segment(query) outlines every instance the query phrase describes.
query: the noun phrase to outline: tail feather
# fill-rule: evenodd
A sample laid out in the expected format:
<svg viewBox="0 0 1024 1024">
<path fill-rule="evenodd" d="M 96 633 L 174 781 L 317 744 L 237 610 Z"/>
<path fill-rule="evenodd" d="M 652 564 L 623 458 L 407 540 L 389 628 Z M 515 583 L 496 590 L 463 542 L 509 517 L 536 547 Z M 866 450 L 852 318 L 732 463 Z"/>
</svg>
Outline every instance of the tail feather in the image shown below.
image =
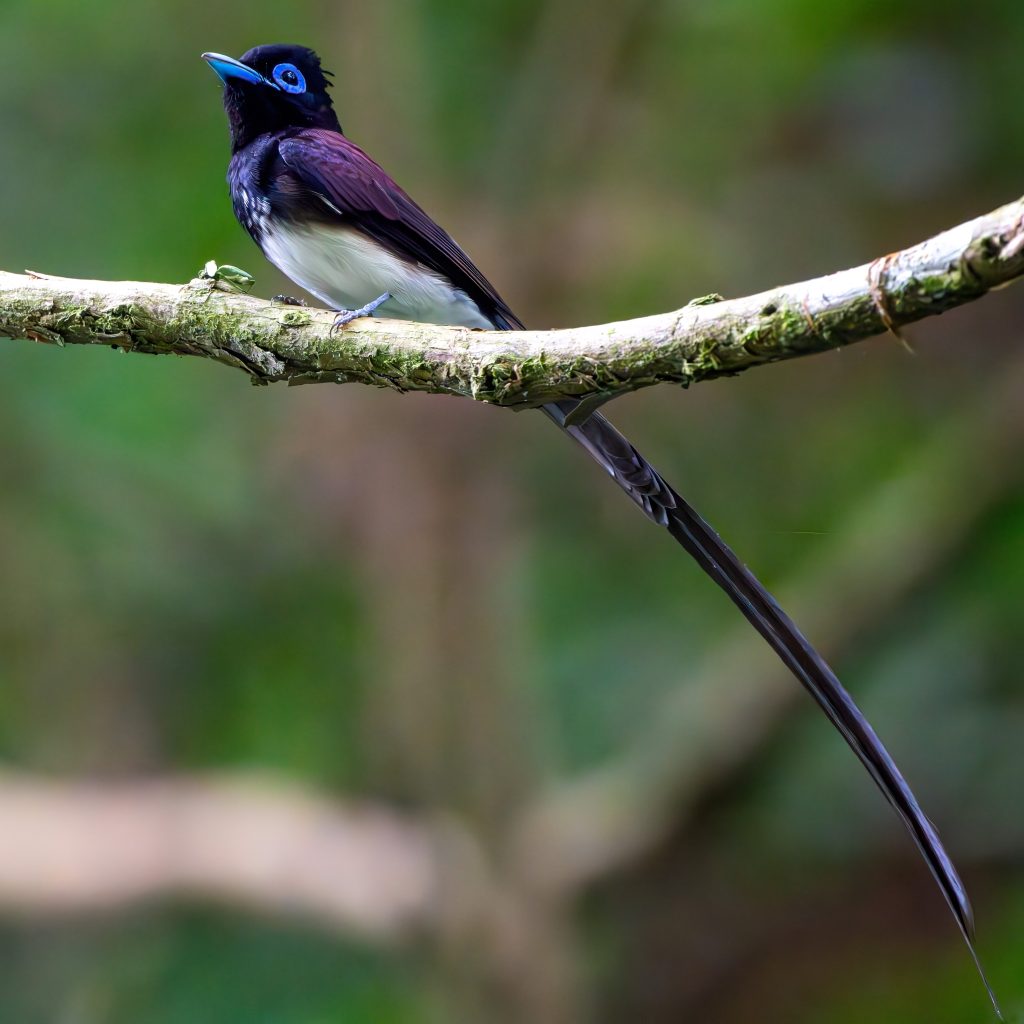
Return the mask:
<svg viewBox="0 0 1024 1024">
<path fill-rule="evenodd" d="M 566 418 L 578 404 L 573 400 L 544 405 L 543 411 L 589 452 L 651 520 L 665 528 L 723 590 L 801 682 L 859 758 L 883 794 L 899 814 L 937 882 L 957 922 L 999 1020 L 1003 1019 L 995 996 L 974 949 L 974 918 L 965 888 L 932 823 L 928 820 L 894 761 L 833 671 L 764 587 L 707 522 L 654 469 L 604 416 L 596 412 L 582 423 L 566 425 Z"/>
</svg>

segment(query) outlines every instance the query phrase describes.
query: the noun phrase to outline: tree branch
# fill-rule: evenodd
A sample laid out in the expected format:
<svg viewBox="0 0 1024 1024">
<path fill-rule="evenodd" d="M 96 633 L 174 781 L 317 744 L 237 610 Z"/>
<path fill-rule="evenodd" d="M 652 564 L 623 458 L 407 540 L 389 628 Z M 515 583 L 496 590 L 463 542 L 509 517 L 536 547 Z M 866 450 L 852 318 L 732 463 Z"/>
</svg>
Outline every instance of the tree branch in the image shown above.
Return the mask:
<svg viewBox="0 0 1024 1024">
<path fill-rule="evenodd" d="M 406 390 L 456 394 L 500 405 L 528 407 L 560 398 L 618 394 L 664 381 L 684 385 L 741 371 L 754 366 L 847 345 L 963 304 L 1024 275 L 1024 198 L 907 249 L 843 272 L 729 301 L 710 296 L 674 312 L 598 326 L 550 331 L 491 332 L 382 320 L 360 321 L 330 336 L 331 314 L 326 311 L 285 306 L 222 291 L 216 282 L 197 278 L 187 285 L 89 281 L 0 273 L 0 335 L 61 344 L 97 344 L 134 351 L 204 356 L 246 370 L 257 383 L 357 382 Z"/>
<path fill-rule="evenodd" d="M 404 941 L 427 933 L 473 926 L 497 913 L 498 902 L 483 860 L 470 836 L 452 820 L 418 818 L 369 803 L 333 803 L 302 788 L 269 779 L 238 776 L 180 777 L 112 782 L 63 782 L 0 772 L 0 800 L 6 840 L 0 847 L 0 912 L 59 913 L 98 911 L 168 896 L 210 897 L 266 913 L 308 916 L 347 934 L 376 942 Z"/>
</svg>

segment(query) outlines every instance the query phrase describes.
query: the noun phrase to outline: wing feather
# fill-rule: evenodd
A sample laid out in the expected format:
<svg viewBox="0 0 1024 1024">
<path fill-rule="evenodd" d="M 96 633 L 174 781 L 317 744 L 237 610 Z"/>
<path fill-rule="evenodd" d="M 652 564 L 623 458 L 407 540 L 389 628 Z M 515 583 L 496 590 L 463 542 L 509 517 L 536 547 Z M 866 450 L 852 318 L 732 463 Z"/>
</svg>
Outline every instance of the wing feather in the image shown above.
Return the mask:
<svg viewBox="0 0 1024 1024">
<path fill-rule="evenodd" d="M 458 244 L 417 205 L 372 158 L 342 135 L 324 129 L 301 129 L 278 142 L 278 156 L 288 173 L 280 180 L 291 181 L 297 192 L 295 201 L 320 201 L 324 219 L 343 218 L 400 257 L 422 265 L 450 280 L 454 285 L 466 293 L 498 329 L 523 329 L 521 322 Z"/>
</svg>

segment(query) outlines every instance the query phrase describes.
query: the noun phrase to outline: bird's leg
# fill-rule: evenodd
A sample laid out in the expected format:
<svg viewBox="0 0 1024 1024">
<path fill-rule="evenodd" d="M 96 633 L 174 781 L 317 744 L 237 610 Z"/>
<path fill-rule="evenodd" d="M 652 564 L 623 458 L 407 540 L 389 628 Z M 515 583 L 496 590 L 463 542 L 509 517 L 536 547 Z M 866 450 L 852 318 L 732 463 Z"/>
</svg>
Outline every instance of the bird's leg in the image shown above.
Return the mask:
<svg viewBox="0 0 1024 1024">
<path fill-rule="evenodd" d="M 338 310 L 331 331 L 332 336 L 335 331 L 357 319 L 370 316 L 374 313 L 376 309 L 391 298 L 390 292 L 385 292 L 367 304 L 354 310 Z"/>
<path fill-rule="evenodd" d="M 303 299 L 283 294 L 277 294 L 272 297 L 270 301 L 275 303 L 292 306 L 299 306 L 303 307 L 307 306 L 307 302 Z"/>
</svg>

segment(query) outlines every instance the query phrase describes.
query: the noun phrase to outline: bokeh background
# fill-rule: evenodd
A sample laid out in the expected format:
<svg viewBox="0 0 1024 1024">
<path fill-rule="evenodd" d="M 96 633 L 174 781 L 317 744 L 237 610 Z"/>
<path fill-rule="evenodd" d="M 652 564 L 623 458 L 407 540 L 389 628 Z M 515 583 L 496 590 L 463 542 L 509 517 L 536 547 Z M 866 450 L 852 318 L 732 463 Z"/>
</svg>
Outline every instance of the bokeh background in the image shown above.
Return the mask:
<svg viewBox="0 0 1024 1024">
<path fill-rule="evenodd" d="M 714 587 L 540 416 L 355 387 L 251 388 L 241 374 L 207 363 L 0 341 L 0 1019 L 17 1024 L 576 1022 L 944 1022 L 991 1019 L 984 995 L 944 905 L 898 822 L 836 734 Z M 867 261 L 1022 193 L 1024 6 L 1017 1 L 698 0 L 353 0 L 337 3 L 4 0 L 0 10 L 0 267 L 83 277 L 186 281 L 210 258 L 251 270 L 262 296 L 288 289 L 233 221 L 224 180 L 228 148 L 218 83 L 198 55 L 280 40 L 314 44 L 334 73 L 341 123 L 462 242 L 529 325 L 564 326 L 668 310 L 713 290 L 732 296 Z M 1009 1011 L 1024 1008 L 1024 542 L 1024 289 L 1014 288 L 908 331 L 914 354 L 889 338 L 682 391 L 660 388 L 618 401 L 611 415 L 784 599 L 870 714 L 960 863 L 977 907 L 980 952 Z"/>
</svg>

